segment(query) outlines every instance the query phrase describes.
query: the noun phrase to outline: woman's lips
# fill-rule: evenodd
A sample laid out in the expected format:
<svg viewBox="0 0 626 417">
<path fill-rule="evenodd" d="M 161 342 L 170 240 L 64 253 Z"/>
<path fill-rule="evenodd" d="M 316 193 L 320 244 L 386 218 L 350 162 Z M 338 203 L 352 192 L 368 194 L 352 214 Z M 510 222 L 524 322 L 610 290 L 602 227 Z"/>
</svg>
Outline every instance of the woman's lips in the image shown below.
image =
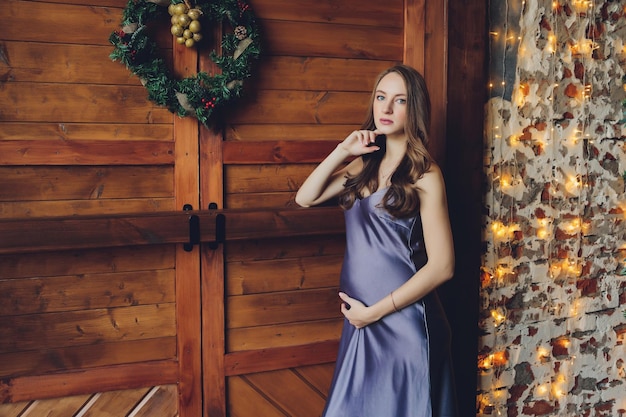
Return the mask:
<svg viewBox="0 0 626 417">
<path fill-rule="evenodd" d="M 393 121 L 389 119 L 382 118 L 378 120 L 380 121 L 379 122 L 383 125 L 388 125 L 393 124 Z"/>
</svg>

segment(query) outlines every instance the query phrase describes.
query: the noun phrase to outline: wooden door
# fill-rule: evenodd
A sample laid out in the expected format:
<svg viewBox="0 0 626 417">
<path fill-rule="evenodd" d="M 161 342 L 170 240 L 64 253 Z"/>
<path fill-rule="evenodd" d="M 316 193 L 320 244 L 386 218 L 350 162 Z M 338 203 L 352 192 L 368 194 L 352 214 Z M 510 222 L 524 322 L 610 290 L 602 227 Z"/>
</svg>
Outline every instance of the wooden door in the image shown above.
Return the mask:
<svg viewBox="0 0 626 417">
<path fill-rule="evenodd" d="M 258 72 L 247 95 L 225 121 L 223 136 L 207 131 L 201 131 L 200 153 L 207 168 L 201 167 L 201 208 L 213 202 L 227 210 L 256 209 L 272 213 L 298 211 L 293 199 L 298 186 L 322 158 L 349 132 L 358 127 L 363 120 L 373 81 L 380 71 L 399 61 L 418 67 L 425 75 L 432 91 L 434 152 L 441 161 L 445 121 L 445 2 L 393 1 L 384 3 L 356 1 L 330 2 L 307 1 L 301 2 L 258 0 L 254 4 L 266 41 Z M 331 380 L 342 319 L 338 309 L 337 288 L 343 250 L 343 235 L 323 234 L 313 237 L 258 238 L 231 242 L 227 228 L 225 245 L 216 251 L 203 247 L 202 257 L 203 285 L 203 345 L 204 415 L 320 416 Z M 308 221 L 322 223 L 329 212 L 311 210 Z M 299 226 L 292 224 L 291 229 L 297 235 Z"/>
<path fill-rule="evenodd" d="M 0 99 L 3 131 L 0 143 L 0 217 L 0 284 L 7 297 L 0 314 L 12 325 L 4 328 L 0 351 L 3 365 L 0 398 L 18 414 L 24 411 L 72 409 L 73 414 L 118 406 L 118 413 L 142 412 L 186 416 L 314 416 L 320 413 L 330 381 L 341 321 L 337 306 L 336 289 L 343 248 L 340 213 L 333 208 L 299 210 L 292 202 L 298 185 L 339 139 L 362 122 L 374 75 L 389 65 L 403 61 L 425 72 L 433 100 L 435 155 L 442 155 L 445 113 L 445 2 L 405 1 L 301 1 L 250 0 L 262 27 L 264 53 L 245 97 L 216 129 L 206 129 L 190 118 L 180 119 L 147 101 L 140 83 L 108 60 L 107 36 L 118 22 L 125 0 L 9 1 L 1 21 L 7 29 L 2 47 L 7 74 Z M 205 56 L 183 48 L 168 48 L 178 77 L 213 68 Z M 214 246 L 217 213 L 208 209 L 211 202 L 226 216 L 226 243 Z M 190 215 L 199 218 L 202 242 L 187 251 L 184 243 L 189 241 Z M 32 25 L 42 30 L 25 32 L 21 28 Z M 23 328 L 42 332 L 23 336 Z M 191 205 L 194 212 L 182 213 L 183 205 Z"/>
</svg>

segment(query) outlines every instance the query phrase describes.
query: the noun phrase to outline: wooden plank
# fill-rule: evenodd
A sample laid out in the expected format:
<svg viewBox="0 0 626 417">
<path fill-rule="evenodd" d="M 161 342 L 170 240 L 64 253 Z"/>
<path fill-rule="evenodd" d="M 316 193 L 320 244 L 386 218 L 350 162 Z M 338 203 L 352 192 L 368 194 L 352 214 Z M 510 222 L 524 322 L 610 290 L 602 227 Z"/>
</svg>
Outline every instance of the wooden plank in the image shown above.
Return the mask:
<svg viewBox="0 0 626 417">
<path fill-rule="evenodd" d="M 203 417 L 227 416 L 227 405 L 226 382 L 223 365 L 225 349 L 224 308 L 225 300 L 224 253 L 224 244 L 214 248 L 204 244 L 201 249 L 202 310 L 203 408 Z M 200 174 L 201 188 L 200 197 L 203 208 L 208 208 L 212 203 L 218 208 L 224 208 L 223 136 L 220 129 L 200 129 Z M 209 73 L 215 73 L 220 72 L 213 62 L 208 59 L 206 55 L 200 55 L 200 69 Z M 215 38 L 222 29 L 222 25 L 216 25 L 213 31 Z"/>
<path fill-rule="evenodd" d="M 40 218 L 24 219 L 18 222 L 14 220 L 0 220 L 0 253 L 38 252 L 48 250 L 60 250 L 82 248 L 94 248 L 150 244 L 179 243 L 189 241 L 189 215 L 181 212 L 175 212 L 167 214 L 155 215 L 147 214 L 135 217 L 97 217 L 65 218 Z"/>
<path fill-rule="evenodd" d="M 3 279 L 34 278 L 46 276 L 51 277 L 75 274 L 77 275 L 122 272 L 140 271 L 152 269 L 157 270 L 174 269 L 174 247 L 170 245 L 156 245 L 154 246 L 138 246 L 106 249 L 100 248 L 94 250 L 80 249 L 73 251 L 22 254 L 0 255 L 0 275 Z"/>
<path fill-rule="evenodd" d="M 127 414 L 135 417 L 149 417 L 153 416 L 166 417 L 174 417 L 178 416 L 177 385 L 168 385 L 166 386 L 154 387 L 146 396 L 143 401 L 136 406 L 131 413 Z"/>
<path fill-rule="evenodd" d="M 39 349 L 44 346 L 48 349 L 72 346 L 81 346 L 99 343 L 159 338 L 176 335 L 176 323 L 173 303 L 163 303 L 165 304 L 126 307 L 120 308 L 85 310 L 74 312 L 67 312 L 14 316 L 0 328 L 0 353 L 14 352 Z"/>
<path fill-rule="evenodd" d="M 257 90 L 294 90 L 317 91 L 342 91 L 371 92 L 376 75 L 399 61 L 371 60 L 360 60 L 340 58 L 277 56 L 267 56 L 262 56 L 256 69 L 252 81 Z"/>
<path fill-rule="evenodd" d="M 284 90 L 266 90 L 254 95 L 245 96 L 239 102 L 238 111 L 227 116 L 228 122 L 236 124 L 274 124 L 278 123 L 291 124 L 351 124 L 360 125 L 364 120 L 371 93 L 361 92 L 339 92 Z"/>
<path fill-rule="evenodd" d="M 299 187 L 313 170 L 317 164 L 277 165 L 247 165 L 227 166 L 225 172 L 225 177 L 226 181 L 225 185 L 227 195 L 238 193 L 260 193 L 283 192 L 287 191 L 296 192 Z"/>
<path fill-rule="evenodd" d="M 276 20 L 318 22 L 330 22 L 340 24 L 367 25 L 379 27 L 383 26 L 398 27 L 402 24 L 402 16 L 403 0 L 392 0 L 384 2 L 365 2 L 357 0 L 344 0 L 340 2 L 331 1 L 301 0 L 296 3 L 290 0 L 255 0 L 252 6 L 257 17 L 263 20 Z"/>
<path fill-rule="evenodd" d="M 131 124 L 109 123 L 30 123 L 8 122 L 3 121 L 0 136 L 0 140 L 49 140 L 58 139 L 70 141 L 90 140 L 99 141 L 144 141 L 148 140 L 169 142 L 173 141 L 173 128 L 171 124 Z"/>
<path fill-rule="evenodd" d="M 361 124 L 279 124 L 278 120 L 275 124 L 229 124 L 225 130 L 225 138 L 229 141 L 268 141 L 287 140 L 310 141 L 325 140 L 337 142 L 341 140 L 354 130 L 359 128 Z"/>
<path fill-rule="evenodd" d="M 93 45 L 91 40 L 88 44 L 73 45 L 69 44 L 58 44 L 16 41 L 0 42 L 0 46 L 9 63 L 0 62 L 0 72 L 5 73 L 4 77 L 11 82 L 65 83 L 102 84 L 116 84 L 141 85 L 138 77 L 133 76 L 123 65 L 110 59 L 109 55 L 112 51 L 112 45 Z M 31 3 L 29 9 L 37 7 Z M 112 25 L 110 31 L 115 30 Z"/>
<path fill-rule="evenodd" d="M 4 36 L 4 40 L 44 42 L 54 41 L 66 43 L 108 45 L 108 38 L 121 19 L 121 8 L 96 7 L 93 3 L 80 5 L 59 3 L 55 4 L 48 3 L 16 0 L 5 0 L 3 12 L 0 16 L 0 25 L 6 29 Z M 37 27 L 39 30 L 22 30 L 26 27 Z"/>
<path fill-rule="evenodd" d="M 0 220 L 0 254 L 61 250 L 67 250 L 79 248 L 98 248 L 135 245 L 152 245 L 168 243 L 181 243 L 189 241 L 189 213 L 176 212 L 124 216 L 87 216 L 64 218 L 42 218 L 24 219 L 19 222 L 12 220 Z M 309 236 L 344 233 L 344 221 L 342 212 L 336 208 L 321 208 L 275 210 L 261 211 L 209 211 L 193 212 L 199 219 L 201 240 L 205 242 L 215 241 L 215 218 L 217 214 L 225 213 L 225 225 L 229 240 L 242 240 L 274 237 Z"/>
<path fill-rule="evenodd" d="M 260 209 L 291 208 L 293 209 L 301 207 L 294 201 L 296 192 L 285 192 L 267 193 L 262 193 L 231 194 L 227 196 L 225 205 L 230 209 L 243 209 L 247 207 L 254 207 Z"/>
<path fill-rule="evenodd" d="M 98 0 L 98 6 L 108 6 L 122 8 L 127 4 L 127 0 Z M 94 0 L 72 0 L 71 2 L 72 4 L 89 5 L 93 5 Z M 44 1 L 48 3 L 58 3 L 67 4 L 69 0 L 32 0 L 35 1 Z"/>
<path fill-rule="evenodd" d="M 227 339 L 228 343 L 227 348 L 230 353 L 241 351 L 256 350 L 292 346 L 297 346 L 339 339 L 343 322 L 342 318 L 307 322 L 301 322 L 275 325 L 233 329 L 229 330 Z"/>
<path fill-rule="evenodd" d="M 369 59 L 388 60 L 392 61 L 401 60 L 403 55 L 403 32 L 401 26 L 393 27 L 379 27 L 332 24 L 328 23 L 316 23 L 285 21 L 265 21 L 263 29 L 263 35 L 266 54 L 271 55 L 328 57 L 337 58 Z M 289 36 L 285 36 L 288 32 Z"/>
<path fill-rule="evenodd" d="M 413 67 L 424 74 L 425 68 L 425 45 L 426 23 L 426 0 L 408 0 L 405 2 L 404 15 L 404 55 L 403 59 L 404 63 Z"/>
<path fill-rule="evenodd" d="M 160 141 L 69 141 L 63 140 L 45 141 L 23 140 L 16 141 L 4 140 L 0 142 L 0 165 L 136 165 L 174 165 L 174 148 L 173 143 Z"/>
<path fill-rule="evenodd" d="M 119 123 L 123 122 L 136 123 L 170 123 L 174 117 L 166 108 L 158 106 L 147 99 L 147 91 L 141 86 L 127 86 L 84 84 L 36 83 L 8 83 L 3 86 L 3 93 L 0 97 L 0 117 L 3 121 L 22 122 L 57 122 L 61 120 L 68 123 L 83 123 L 87 122 L 106 123 Z"/>
<path fill-rule="evenodd" d="M 227 376 L 242 375 L 256 372 L 260 372 L 325 363 L 330 363 L 335 361 L 338 347 L 338 341 L 327 341 L 319 343 L 300 346 L 248 351 L 227 354 L 225 358 L 225 370 Z"/>
<path fill-rule="evenodd" d="M 143 387 L 141 388 L 126 390 L 121 390 L 99 393 L 93 396 L 91 401 L 89 401 L 81 411 L 81 417 L 103 417 L 126 416 L 129 411 L 151 390 L 147 388 Z"/>
<path fill-rule="evenodd" d="M 123 365 L 84 370 L 67 373 L 35 376 L 11 378 L 0 380 L 0 403 L 17 402 L 34 399 L 55 398 L 75 395 L 88 394 L 95 392 L 137 388 L 164 384 L 173 384 L 177 382 L 178 376 L 178 364 L 174 361 L 155 361 L 137 364 Z"/>
<path fill-rule="evenodd" d="M 24 401 L 18 403 L 10 404 L 12 403 L 4 404 L 0 404 L 0 414 L 4 417 L 17 417 L 24 416 L 24 412 L 28 407 L 30 403 L 29 401 Z"/>
<path fill-rule="evenodd" d="M 173 168 L 169 166 L 137 166 L 133 167 L 83 166 L 21 167 L 0 166 L 0 201 L 51 201 L 81 199 L 119 199 L 145 197 L 149 198 L 160 197 L 172 197 L 174 193 L 172 181 Z"/>
<path fill-rule="evenodd" d="M 257 294 L 228 297 L 226 316 L 226 325 L 228 329 L 266 325 L 321 320 L 340 317 L 339 302 L 336 288 L 326 289 L 304 290 L 279 293 Z"/>
<path fill-rule="evenodd" d="M 443 166 L 445 165 L 446 142 L 447 106 L 449 101 L 447 89 L 448 65 L 448 17 L 447 2 L 442 1 L 438 2 L 426 2 L 426 14 L 425 25 L 426 29 L 424 61 L 430 63 L 423 69 L 431 99 L 431 140 L 429 146 L 429 150 L 436 161 Z"/>
<path fill-rule="evenodd" d="M 227 295 L 237 295 L 296 290 L 329 287 L 334 287 L 338 285 L 343 256 L 339 256 L 258 261 L 248 262 L 235 262 L 227 264 L 228 275 L 227 290 Z"/>
<path fill-rule="evenodd" d="M 36 350 L 15 352 L 0 354 L 0 374 L 1 378 L 32 375 L 41 375 L 52 372 L 65 372 L 80 369 L 86 369 L 107 366 L 163 360 L 172 360 L 176 358 L 176 340 L 174 336 L 161 338 L 125 341 L 120 342 L 46 349 L 42 346 Z"/>
<path fill-rule="evenodd" d="M 325 398 L 316 390 L 300 378 L 297 374 L 290 370 L 280 370 L 251 374 L 246 377 L 253 385 L 273 402 L 275 403 L 290 416 L 309 417 L 316 417 L 320 416 L 324 408 L 325 402 Z"/>
<path fill-rule="evenodd" d="M 312 163 L 321 161 L 337 146 L 337 142 L 323 141 L 308 141 L 304 143 L 300 141 L 278 141 L 274 142 L 266 141 L 255 142 L 247 141 L 245 142 L 224 142 L 224 164 L 273 164 L 296 163 Z"/>
<path fill-rule="evenodd" d="M 38 201 L 35 204 L 31 201 L 3 202 L 0 206 L 0 219 L 21 219 L 27 217 L 44 217 L 48 216 L 53 212 L 55 216 L 94 215 L 114 215 L 132 213 L 146 213 L 175 210 L 174 201 L 173 197 L 168 198 L 138 198 L 82 200 Z"/>
<path fill-rule="evenodd" d="M 0 280 L 0 316 L 10 316 L 14 315 L 82 310 L 87 308 L 91 309 L 120 307 L 174 302 L 174 270 L 148 270 L 142 271 L 113 273 L 103 274 L 85 274 L 70 276 L 47 277 L 16 280 Z"/>
<path fill-rule="evenodd" d="M 64 417 L 76 415 L 81 409 L 86 402 L 90 399 L 91 395 L 79 395 L 62 398 L 46 399 L 33 401 L 25 410 L 24 413 L 26 416 L 35 415 L 33 416 L 42 415 L 53 417 Z"/>
<path fill-rule="evenodd" d="M 225 244 L 225 258 L 226 262 L 241 262 L 259 260 L 284 259 L 305 257 L 343 255 L 345 248 L 345 240 L 343 234 L 335 235 L 310 236 L 305 239 L 298 237 L 267 238 L 255 240 L 249 239 L 237 241 L 230 241 Z"/>
<path fill-rule="evenodd" d="M 182 245 L 176 245 L 176 306 L 179 378 L 178 383 L 178 408 L 181 417 L 199 416 L 202 412 L 202 363 L 201 338 L 198 336 L 202 333 L 200 262 L 199 249 L 194 247 L 192 251 L 186 251 Z M 186 204 L 197 210 L 200 206 L 199 194 L 200 190 L 199 177 L 199 122 L 192 117 L 182 118 L 176 117 L 174 121 L 174 136 L 176 144 L 176 157 L 174 175 L 175 199 L 178 209 L 182 210 Z M 174 58 L 174 71 L 176 76 L 185 77 L 196 73 L 198 65 L 197 52 L 179 45 L 173 50 Z"/>
<path fill-rule="evenodd" d="M 321 364 L 319 365 L 315 365 L 296 368 L 294 371 L 315 388 L 319 392 L 323 394 L 324 399 L 329 391 L 334 371 L 334 364 Z"/>
<path fill-rule="evenodd" d="M 252 416 L 275 417 L 285 417 L 285 413 L 279 409 L 249 383 L 245 377 L 230 377 L 228 380 L 228 390 L 229 394 L 228 401 L 228 412 L 230 417 L 248 417 Z M 215 414 L 216 417 L 225 414 Z"/>
<path fill-rule="evenodd" d="M 284 237 L 295 236 L 310 236 L 343 233 L 345 228 L 343 213 L 339 208 L 314 208 L 290 210 L 244 211 L 232 211 L 226 216 L 225 223 L 226 232 L 229 240 L 239 240 L 265 238 L 279 235 Z"/>
</svg>

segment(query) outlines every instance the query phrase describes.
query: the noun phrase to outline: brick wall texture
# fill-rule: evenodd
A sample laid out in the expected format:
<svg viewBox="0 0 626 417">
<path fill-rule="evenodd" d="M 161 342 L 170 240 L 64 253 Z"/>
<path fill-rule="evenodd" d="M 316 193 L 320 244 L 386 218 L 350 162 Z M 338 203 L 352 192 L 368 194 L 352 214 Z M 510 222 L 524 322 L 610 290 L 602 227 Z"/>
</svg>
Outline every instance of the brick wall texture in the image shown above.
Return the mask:
<svg viewBox="0 0 626 417">
<path fill-rule="evenodd" d="M 626 160 L 626 127 L 624 120 L 626 53 L 626 0 L 493 0 L 490 6 L 491 92 L 486 111 L 484 168 L 486 187 L 481 284 L 481 300 L 477 410 L 478 416 L 626 416 Z"/>
</svg>

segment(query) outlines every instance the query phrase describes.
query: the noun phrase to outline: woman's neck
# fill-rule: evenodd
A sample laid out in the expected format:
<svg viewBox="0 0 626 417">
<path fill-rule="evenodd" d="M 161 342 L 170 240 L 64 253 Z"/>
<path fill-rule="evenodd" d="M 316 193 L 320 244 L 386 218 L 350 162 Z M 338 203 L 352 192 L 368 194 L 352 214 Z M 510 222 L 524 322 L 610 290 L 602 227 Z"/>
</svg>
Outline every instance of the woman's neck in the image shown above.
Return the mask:
<svg viewBox="0 0 626 417">
<path fill-rule="evenodd" d="M 387 137 L 386 144 L 386 149 L 385 154 L 381 162 L 384 165 L 397 165 L 406 153 L 407 145 L 408 141 L 405 137 L 397 138 L 393 138 Z"/>
</svg>

